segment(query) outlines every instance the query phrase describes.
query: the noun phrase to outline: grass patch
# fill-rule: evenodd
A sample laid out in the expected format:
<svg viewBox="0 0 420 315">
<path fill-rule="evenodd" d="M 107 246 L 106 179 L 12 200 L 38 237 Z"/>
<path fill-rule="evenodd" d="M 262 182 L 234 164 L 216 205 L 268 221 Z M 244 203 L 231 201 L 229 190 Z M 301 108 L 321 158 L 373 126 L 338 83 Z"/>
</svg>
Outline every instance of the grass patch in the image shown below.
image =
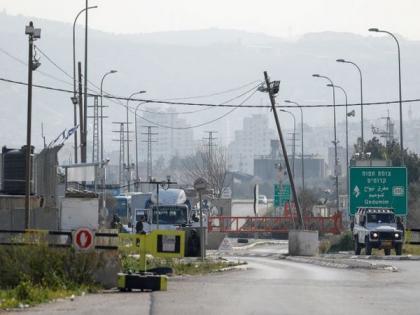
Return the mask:
<svg viewBox="0 0 420 315">
<path fill-rule="evenodd" d="M 403 249 L 403 254 L 408 255 L 419 255 L 420 257 L 420 245 L 418 245 L 404 244 Z"/>
<path fill-rule="evenodd" d="M 321 240 L 320 243 L 319 247 L 319 251 L 321 254 L 330 253 L 336 253 L 342 251 L 350 251 L 354 250 L 354 244 L 353 237 L 351 231 L 348 231 L 343 233 L 337 237 L 326 239 Z"/>
<path fill-rule="evenodd" d="M 149 269 L 163 267 L 168 267 L 172 269 L 174 275 L 193 275 L 206 274 L 212 272 L 219 271 L 225 268 L 245 264 L 245 262 L 235 262 L 222 259 L 206 259 L 203 261 L 194 258 L 172 259 L 164 259 L 149 257 L 147 259 L 147 268 Z M 124 256 L 122 262 L 123 272 L 137 272 L 142 271 L 140 267 L 140 259 L 136 256 Z"/>
<path fill-rule="evenodd" d="M 30 281 L 25 281 L 20 283 L 17 287 L 7 290 L 0 290 L 0 309 L 22 308 L 27 307 L 57 299 L 69 297 L 73 295 L 82 295 L 86 293 L 98 292 L 99 287 L 91 286 L 80 286 L 76 289 L 60 289 L 56 288 L 52 289 L 39 285 L 33 285 Z"/>
<path fill-rule="evenodd" d="M 0 309 L 19 307 L 26 305 L 30 306 L 51 300 L 68 296 L 82 294 L 82 292 L 92 292 L 97 291 L 99 287 L 94 280 L 94 271 L 101 266 L 101 257 L 93 252 L 87 253 L 80 253 L 68 248 L 64 249 L 51 248 L 45 243 L 40 242 L 35 244 L 29 245 L 0 246 Z"/>
</svg>

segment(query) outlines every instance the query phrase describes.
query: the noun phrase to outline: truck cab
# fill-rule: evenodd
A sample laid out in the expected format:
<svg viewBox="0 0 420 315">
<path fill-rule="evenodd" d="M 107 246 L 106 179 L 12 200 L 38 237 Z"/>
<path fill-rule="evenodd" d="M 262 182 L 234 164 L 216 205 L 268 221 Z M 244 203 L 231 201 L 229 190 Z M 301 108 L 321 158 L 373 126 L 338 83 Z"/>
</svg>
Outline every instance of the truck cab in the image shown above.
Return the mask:
<svg viewBox="0 0 420 315">
<path fill-rule="evenodd" d="M 142 231 L 147 233 L 153 230 L 160 229 L 170 230 L 179 229 L 185 227 L 196 226 L 198 219 L 194 211 L 192 210 L 190 202 L 186 197 L 185 191 L 181 189 L 169 188 L 168 190 L 160 190 L 158 197 L 156 192 L 152 192 L 142 206 L 138 205 L 135 208 L 135 215 L 133 216 L 132 225 L 133 229 L 137 226 L 137 222 L 142 221 Z"/>
<path fill-rule="evenodd" d="M 362 247 L 365 248 L 366 255 L 371 255 L 373 248 L 384 249 L 385 255 L 390 255 L 391 249 L 395 249 L 396 255 L 401 255 L 403 243 L 403 230 L 398 228 L 396 217 L 393 210 L 389 208 L 359 208 L 354 217 L 354 221 L 352 225 L 352 231 L 355 247 L 354 245 L 356 255 L 360 255 Z"/>
</svg>

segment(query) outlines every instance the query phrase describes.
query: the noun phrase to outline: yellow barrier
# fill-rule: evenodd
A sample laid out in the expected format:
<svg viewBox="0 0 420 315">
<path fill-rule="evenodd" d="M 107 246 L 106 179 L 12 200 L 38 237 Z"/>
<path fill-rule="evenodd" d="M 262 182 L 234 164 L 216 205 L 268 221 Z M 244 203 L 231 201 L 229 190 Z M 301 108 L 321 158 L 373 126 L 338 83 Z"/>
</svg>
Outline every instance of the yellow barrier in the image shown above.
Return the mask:
<svg viewBox="0 0 420 315">
<path fill-rule="evenodd" d="M 149 254 L 155 257 L 171 259 L 169 258 L 182 258 L 185 254 L 185 231 L 169 230 L 155 230 L 148 234 L 119 234 L 119 249 L 128 254 L 139 254 L 141 259 L 141 267 L 145 272 L 146 268 L 146 255 Z"/>
</svg>

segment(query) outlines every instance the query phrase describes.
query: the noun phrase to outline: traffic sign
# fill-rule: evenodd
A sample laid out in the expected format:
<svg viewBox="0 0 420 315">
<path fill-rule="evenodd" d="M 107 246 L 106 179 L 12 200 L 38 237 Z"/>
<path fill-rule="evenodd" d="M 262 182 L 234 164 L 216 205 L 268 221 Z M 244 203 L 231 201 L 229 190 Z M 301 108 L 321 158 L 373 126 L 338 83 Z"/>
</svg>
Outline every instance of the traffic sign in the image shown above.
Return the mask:
<svg viewBox="0 0 420 315">
<path fill-rule="evenodd" d="M 74 232 L 73 235 L 73 243 L 74 247 L 78 250 L 88 250 L 92 248 L 94 244 L 94 232 L 88 228 L 80 228 Z"/>
<path fill-rule="evenodd" d="M 286 203 L 286 202 L 290 201 L 291 188 L 290 184 L 285 184 L 279 185 L 281 184 L 275 184 L 274 187 L 274 207 L 283 207 Z"/>
<path fill-rule="evenodd" d="M 375 207 L 392 208 L 397 215 L 407 215 L 407 197 L 408 193 L 407 176 L 407 167 L 351 167 L 350 172 L 349 189 L 350 201 L 349 206 L 350 214 L 353 216 L 359 207 Z"/>
<path fill-rule="evenodd" d="M 194 182 L 194 186 L 195 190 L 199 191 L 203 191 L 207 189 L 208 185 L 208 183 L 204 178 L 200 177 L 201 178 L 197 178 Z"/>
</svg>

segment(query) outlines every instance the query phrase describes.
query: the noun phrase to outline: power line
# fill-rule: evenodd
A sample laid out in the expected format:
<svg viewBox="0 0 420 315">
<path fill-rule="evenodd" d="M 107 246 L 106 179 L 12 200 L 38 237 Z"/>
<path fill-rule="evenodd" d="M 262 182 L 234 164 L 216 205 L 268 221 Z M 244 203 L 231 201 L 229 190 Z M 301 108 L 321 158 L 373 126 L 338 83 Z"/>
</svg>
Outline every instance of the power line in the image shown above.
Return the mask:
<svg viewBox="0 0 420 315">
<path fill-rule="evenodd" d="M 211 124 L 226 117 L 236 110 L 241 107 L 241 104 L 233 108 L 226 113 L 216 118 L 206 122 L 199 124 L 191 126 L 185 127 L 174 127 L 160 124 L 149 120 L 139 115 L 137 115 L 139 118 L 144 120 L 157 126 L 168 129 L 181 130 L 192 129 L 197 128 Z M 258 90 L 255 89 L 255 91 L 244 99 L 242 103 L 243 104 L 244 103 L 255 94 Z"/>
<path fill-rule="evenodd" d="M 69 74 L 61 67 L 56 63 L 47 55 L 38 47 L 36 46 L 34 46 L 35 50 L 39 51 L 41 55 L 45 57 L 47 60 L 59 70 L 63 73 L 68 77 L 73 80 L 73 76 Z"/>
<path fill-rule="evenodd" d="M 104 95 L 105 98 L 123 101 L 128 101 L 126 100 L 148 103 L 152 103 L 174 105 L 187 106 L 222 107 L 229 107 L 233 108 L 237 107 L 246 108 L 271 108 L 267 105 L 249 105 L 227 104 L 196 103 L 188 102 L 175 102 L 160 100 L 131 98 L 108 95 Z M 319 108 L 344 107 L 346 106 L 346 104 L 320 104 L 316 105 L 302 104 L 298 106 L 296 105 L 277 105 L 277 108 L 312 108 L 314 109 Z M 72 90 L 63 89 L 44 85 L 38 85 L 34 84 L 33 87 L 59 92 L 68 93 L 74 94 Z M 398 104 L 399 100 L 391 101 L 365 102 L 364 101 L 363 106 L 370 106 L 385 105 Z M 27 83 L 25 82 L 8 79 L 0 77 L 0 81 L 20 85 L 27 86 Z M 407 103 L 420 102 L 419 98 L 414 99 L 402 100 L 402 103 Z M 360 103 L 349 103 L 347 105 L 348 107 L 355 106 L 360 106 Z M 88 93 L 88 96 L 92 97 L 97 96 L 101 96 L 98 94 Z"/>
<path fill-rule="evenodd" d="M 42 71 L 42 70 L 37 69 L 37 73 L 59 82 L 69 85 L 73 85 L 72 83 L 68 82 L 54 76 Z M 5 49 L 0 48 L 0 52 L 1 52 L 10 58 L 14 60 L 24 66 L 27 67 L 27 62 L 24 61 L 16 57 L 4 50 Z"/>
<path fill-rule="evenodd" d="M 210 94 L 194 96 L 186 97 L 182 97 L 172 98 L 162 99 L 165 100 L 171 101 L 180 100 L 194 99 L 203 98 L 217 96 L 233 92 L 239 90 L 240 90 L 251 85 L 253 85 L 256 83 L 263 83 L 259 80 L 255 80 L 253 81 L 248 83 L 237 87 L 225 90 L 219 92 L 215 92 Z"/>
<path fill-rule="evenodd" d="M 176 114 L 192 114 L 206 110 L 210 109 L 213 107 L 208 107 L 208 108 L 196 110 L 195 111 L 183 112 L 158 112 L 143 110 L 141 110 L 139 111 L 155 114 L 169 115 Z M 243 96 L 255 90 L 259 85 L 257 86 L 255 86 L 248 90 L 223 102 L 219 104 L 222 105 L 223 105 L 231 102 L 242 97 Z M 134 107 L 131 107 L 131 109 L 134 109 Z"/>
</svg>

